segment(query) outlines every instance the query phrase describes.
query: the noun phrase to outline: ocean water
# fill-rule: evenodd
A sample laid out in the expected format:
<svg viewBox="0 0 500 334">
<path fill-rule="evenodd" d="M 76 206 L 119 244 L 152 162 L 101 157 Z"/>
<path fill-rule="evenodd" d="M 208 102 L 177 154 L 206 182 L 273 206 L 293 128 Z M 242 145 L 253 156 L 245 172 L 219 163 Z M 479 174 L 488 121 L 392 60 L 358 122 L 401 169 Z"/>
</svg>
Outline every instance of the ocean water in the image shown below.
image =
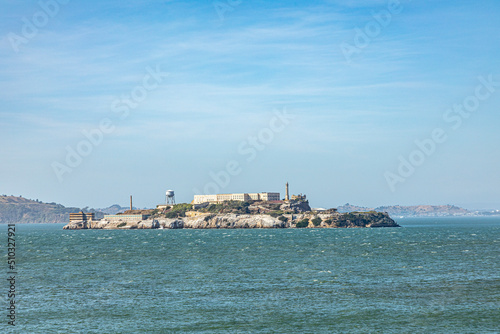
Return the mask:
<svg viewBox="0 0 500 334">
<path fill-rule="evenodd" d="M 70 231 L 62 230 L 62 225 L 17 225 L 16 252 L 18 267 L 16 286 L 18 308 L 15 330 L 6 324 L 6 307 L 2 307 L 2 333 L 500 333 L 500 218 L 441 218 L 437 219 L 400 219 L 401 228 L 357 229 L 155 230 L 128 230 L 124 231 L 84 230 Z M 2 300 L 6 306 L 7 282 L 2 278 Z M 0 230 L 6 237 L 6 227 L 2 226 Z M 6 250 L 2 257 L 6 268 Z"/>
</svg>

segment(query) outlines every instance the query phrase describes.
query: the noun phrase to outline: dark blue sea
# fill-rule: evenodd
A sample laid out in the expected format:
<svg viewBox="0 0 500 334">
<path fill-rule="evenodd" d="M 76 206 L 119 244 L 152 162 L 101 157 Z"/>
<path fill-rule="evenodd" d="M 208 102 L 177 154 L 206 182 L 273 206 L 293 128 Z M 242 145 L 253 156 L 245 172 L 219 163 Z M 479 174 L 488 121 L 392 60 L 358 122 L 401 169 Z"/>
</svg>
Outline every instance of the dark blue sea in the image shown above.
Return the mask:
<svg viewBox="0 0 500 334">
<path fill-rule="evenodd" d="M 7 325 L 7 226 L 0 226 L 4 236 L 2 294 L 2 333 L 500 333 L 500 218 L 472 218 L 399 219 L 402 228 L 350 229 L 133 230 L 62 230 L 62 225 L 16 225 L 16 257 L 17 265 L 16 288 L 16 327 Z"/>
</svg>

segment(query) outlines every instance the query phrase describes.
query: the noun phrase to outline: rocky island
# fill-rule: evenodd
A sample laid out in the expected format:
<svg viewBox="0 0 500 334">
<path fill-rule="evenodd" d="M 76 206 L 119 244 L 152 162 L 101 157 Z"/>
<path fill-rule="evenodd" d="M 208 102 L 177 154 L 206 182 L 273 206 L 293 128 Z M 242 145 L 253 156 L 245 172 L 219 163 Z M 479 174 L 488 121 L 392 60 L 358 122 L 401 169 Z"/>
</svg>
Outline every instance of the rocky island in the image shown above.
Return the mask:
<svg viewBox="0 0 500 334">
<path fill-rule="evenodd" d="M 86 215 L 82 212 L 79 220 L 72 220 L 63 229 L 180 229 L 184 228 L 199 229 L 215 229 L 222 228 L 226 229 L 245 228 L 354 228 L 377 227 L 400 227 L 387 213 L 373 211 L 367 212 L 359 212 L 339 213 L 336 209 L 320 210 L 312 210 L 304 197 L 285 202 L 277 201 L 225 201 L 220 203 L 160 205 L 154 210 L 129 210 L 117 215 L 105 215 L 103 219 L 98 220 L 88 219 Z"/>
</svg>

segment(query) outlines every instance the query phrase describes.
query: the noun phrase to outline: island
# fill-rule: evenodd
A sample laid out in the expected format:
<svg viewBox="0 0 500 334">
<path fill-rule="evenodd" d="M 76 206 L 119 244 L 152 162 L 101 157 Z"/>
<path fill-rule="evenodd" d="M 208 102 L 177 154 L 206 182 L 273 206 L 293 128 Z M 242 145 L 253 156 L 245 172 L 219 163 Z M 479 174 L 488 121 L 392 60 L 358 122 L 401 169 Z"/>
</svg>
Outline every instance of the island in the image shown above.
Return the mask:
<svg viewBox="0 0 500 334">
<path fill-rule="evenodd" d="M 334 209 L 312 209 L 305 195 L 295 195 L 289 198 L 288 191 L 285 200 L 279 200 L 279 193 L 238 194 L 196 195 L 192 203 L 175 204 L 169 203 L 158 205 L 156 209 L 144 210 L 130 210 L 113 215 L 105 215 L 101 220 L 95 220 L 93 213 L 74 213 L 70 215 L 70 223 L 63 227 L 70 230 L 79 229 L 224 229 L 251 228 L 350 228 L 383 227 L 400 227 L 387 213 L 374 211 L 341 213 Z"/>
</svg>

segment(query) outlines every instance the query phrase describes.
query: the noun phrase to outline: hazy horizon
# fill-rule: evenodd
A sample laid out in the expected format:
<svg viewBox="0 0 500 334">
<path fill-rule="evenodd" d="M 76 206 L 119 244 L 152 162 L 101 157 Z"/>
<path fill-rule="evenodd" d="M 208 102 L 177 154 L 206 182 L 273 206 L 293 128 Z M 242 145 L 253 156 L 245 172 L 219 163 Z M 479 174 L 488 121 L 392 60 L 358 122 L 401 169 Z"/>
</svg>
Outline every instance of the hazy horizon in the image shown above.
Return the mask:
<svg viewBox="0 0 500 334">
<path fill-rule="evenodd" d="M 1 3 L 0 79 L 1 150 L 0 193 L 60 203 L 66 206 L 103 208 L 116 203 L 126 207 L 132 194 L 135 207 L 151 207 L 164 202 L 166 189 L 174 189 L 177 202 L 191 202 L 195 193 L 279 192 L 283 198 L 287 181 L 292 194 L 305 193 L 313 207 L 335 207 L 346 203 L 370 207 L 388 205 L 451 204 L 470 209 L 500 209 L 500 130 L 500 63 L 496 60 L 500 50 L 499 2 L 486 0 L 479 3 L 445 0 L 437 2 L 399 1 L 209 1 L 86 1 L 45 0 Z"/>
</svg>

